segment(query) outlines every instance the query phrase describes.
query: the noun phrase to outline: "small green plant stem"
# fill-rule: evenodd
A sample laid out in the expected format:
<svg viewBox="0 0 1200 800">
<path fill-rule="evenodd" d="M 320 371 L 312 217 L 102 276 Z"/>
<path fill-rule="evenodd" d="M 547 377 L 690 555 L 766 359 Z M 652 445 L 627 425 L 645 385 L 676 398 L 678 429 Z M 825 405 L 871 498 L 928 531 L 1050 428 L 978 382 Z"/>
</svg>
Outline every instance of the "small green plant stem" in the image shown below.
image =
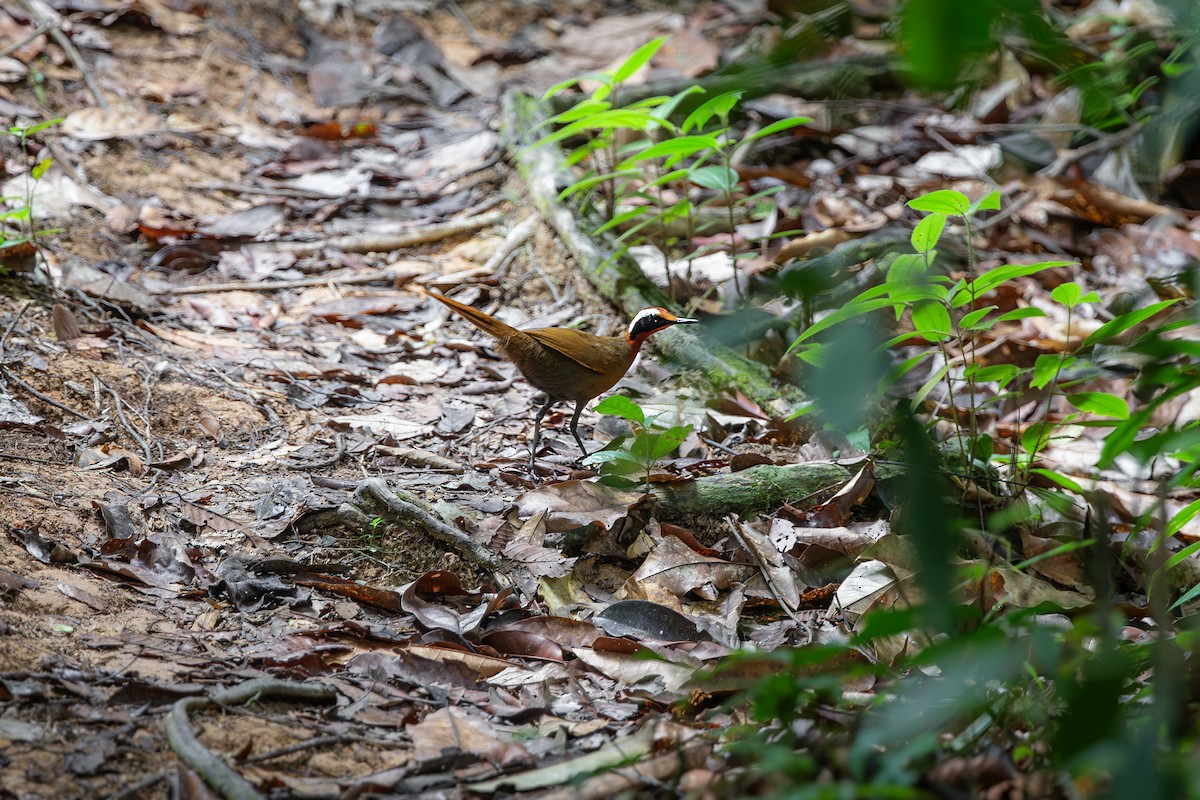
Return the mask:
<svg viewBox="0 0 1200 800">
<path fill-rule="evenodd" d="M 1066 352 L 1060 354 L 1053 378 L 1047 385 L 1047 395 L 1044 416 L 1047 422 L 1049 421 L 1053 400 L 1061 371 L 1067 356 Z M 1021 482 L 1024 483 L 1028 476 L 1028 472 L 1032 467 L 1033 459 L 1049 442 L 1051 429 L 1048 425 L 1044 432 L 1038 436 L 1035 449 L 1025 466 Z M 1065 341 L 1069 344 L 1071 335 L 1073 306 L 1067 305 L 1067 320 L 1065 336 Z"/>
<path fill-rule="evenodd" d="M 963 215 L 965 229 L 967 249 L 967 266 L 971 300 L 969 305 L 969 309 L 974 309 L 978 298 L 975 293 L 976 257 L 973 245 L 973 233 L 970 213 Z M 968 394 L 971 399 L 968 410 L 968 426 L 972 443 L 978 440 L 979 433 L 975 402 L 976 392 L 976 380 L 971 370 L 967 370 L 966 380 L 968 389 Z M 965 341 L 960 329 L 959 336 L 960 343 L 965 344 L 970 356 L 966 363 L 976 364 L 977 345 L 978 335 L 976 331 L 968 331 Z"/>
<path fill-rule="evenodd" d="M 736 225 L 736 219 L 733 196 L 733 185 L 726 185 L 723 191 L 725 198 L 730 240 L 729 251 L 733 272 L 736 294 L 739 300 L 744 300 L 744 294 L 739 277 L 737 262 L 738 255 L 736 238 L 737 234 Z M 723 146 L 719 151 L 725 168 L 730 174 L 734 174 L 731 151 Z"/>
<path fill-rule="evenodd" d="M 658 220 L 662 243 L 661 251 L 662 255 L 664 272 L 669 293 L 674 294 L 670 291 L 672 286 L 672 276 L 670 270 L 670 257 L 667 246 L 669 235 L 666 217 L 666 208 L 664 195 L 663 191 L 654 191 L 653 195 L 654 201 L 658 209 Z M 653 177 L 656 183 L 663 175 L 663 164 L 661 159 L 653 159 L 651 167 Z"/>
</svg>

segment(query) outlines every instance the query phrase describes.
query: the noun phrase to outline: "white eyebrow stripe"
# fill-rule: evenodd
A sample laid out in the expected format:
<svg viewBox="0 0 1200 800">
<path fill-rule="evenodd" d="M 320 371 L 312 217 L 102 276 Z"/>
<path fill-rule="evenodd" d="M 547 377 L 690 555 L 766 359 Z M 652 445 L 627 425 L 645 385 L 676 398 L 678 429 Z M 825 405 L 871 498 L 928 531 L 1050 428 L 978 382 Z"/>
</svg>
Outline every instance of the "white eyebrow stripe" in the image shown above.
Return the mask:
<svg viewBox="0 0 1200 800">
<path fill-rule="evenodd" d="M 640 311 L 633 317 L 627 329 L 627 336 L 631 336 L 638 322 L 641 320 L 651 316 L 658 316 L 660 313 L 658 309 L 654 308 L 648 308 Z"/>
</svg>

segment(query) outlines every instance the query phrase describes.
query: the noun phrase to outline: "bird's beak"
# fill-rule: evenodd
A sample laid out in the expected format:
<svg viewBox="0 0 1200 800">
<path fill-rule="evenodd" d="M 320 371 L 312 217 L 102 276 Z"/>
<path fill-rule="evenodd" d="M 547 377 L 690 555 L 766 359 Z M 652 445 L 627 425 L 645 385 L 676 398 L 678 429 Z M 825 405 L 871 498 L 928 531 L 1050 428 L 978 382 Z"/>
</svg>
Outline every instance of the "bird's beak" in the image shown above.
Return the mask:
<svg viewBox="0 0 1200 800">
<path fill-rule="evenodd" d="M 701 322 L 697 319 L 689 318 L 676 318 L 672 321 L 676 324 L 692 324 Z"/>
</svg>

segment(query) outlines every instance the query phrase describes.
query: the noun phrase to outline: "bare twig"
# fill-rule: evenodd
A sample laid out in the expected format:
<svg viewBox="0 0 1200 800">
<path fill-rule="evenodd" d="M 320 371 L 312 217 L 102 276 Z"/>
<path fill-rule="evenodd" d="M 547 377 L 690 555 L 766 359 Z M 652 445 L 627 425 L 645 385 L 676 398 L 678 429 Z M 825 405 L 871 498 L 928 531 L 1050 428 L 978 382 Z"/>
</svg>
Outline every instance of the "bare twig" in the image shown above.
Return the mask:
<svg viewBox="0 0 1200 800">
<path fill-rule="evenodd" d="M 103 796 L 102 800 L 121 800 L 136 795 L 142 790 L 154 785 L 161 781 L 166 780 L 170 775 L 173 770 L 161 770 L 161 771 L 151 774 L 120 790 Z"/>
<path fill-rule="evenodd" d="M 221 191 L 237 192 L 243 194 L 271 195 L 300 199 L 354 202 L 389 203 L 415 201 L 437 198 L 452 184 L 476 173 L 481 172 L 498 164 L 503 156 L 500 151 L 487 160 L 467 167 L 448 176 L 435 185 L 420 191 L 369 192 L 350 196 L 311 189 L 305 189 L 268 183 L 260 185 L 233 182 L 215 181 L 195 184 L 193 188 Z"/>
<path fill-rule="evenodd" d="M 7 56 L 24 46 L 26 44 L 43 35 L 56 26 L 56 22 L 45 22 L 26 35 L 0 49 L 0 58 Z"/>
<path fill-rule="evenodd" d="M 20 310 L 6 329 L 2 337 L 0 337 L 0 361 L 3 360 L 6 344 L 13 331 L 31 306 L 31 302 L 27 301 L 22 306 Z"/>
<path fill-rule="evenodd" d="M 103 385 L 104 390 L 113 398 L 117 415 L 123 427 L 130 436 L 141 448 L 145 461 L 147 466 L 154 460 L 148 443 L 145 438 L 140 435 L 127 420 L 124 414 L 123 407 L 125 404 L 117 393 L 111 388 L 106 385 Z"/>
<path fill-rule="evenodd" d="M 11 381 L 41 401 L 72 415 L 80 419 L 89 420 L 90 416 L 78 411 L 59 402 L 37 390 L 21 379 L 12 372 L 6 367 L 0 365 L 0 372 L 6 379 Z"/>
<path fill-rule="evenodd" d="M 335 466 L 342 458 L 346 452 L 346 444 L 345 439 L 340 433 L 335 435 L 335 453 L 330 457 L 324 460 L 298 463 L 289 466 L 293 469 L 311 471 Z"/>
<path fill-rule="evenodd" d="M 486 273 L 491 273 L 495 271 L 532 237 L 536 229 L 537 219 L 537 214 L 530 214 L 510 230 L 502 244 L 481 268 Z"/>
<path fill-rule="evenodd" d="M 438 224 L 429 225 L 389 234 L 356 234 L 309 242 L 283 242 L 263 243 L 270 248 L 296 253 L 314 252 L 327 247 L 349 252 L 389 252 L 442 240 L 461 234 L 468 233 L 500 223 L 505 216 L 499 212 L 490 212 Z"/>
<path fill-rule="evenodd" d="M 336 734 L 325 736 L 317 736 L 291 745 L 260 753 L 245 759 L 245 763 L 258 763 L 324 746 L 349 742 L 364 741 L 363 737 L 351 734 Z"/>
<path fill-rule="evenodd" d="M 1056 177 L 1062 174 L 1071 165 L 1092 154 L 1120 147 L 1132 140 L 1142 131 L 1142 124 L 1134 124 L 1122 130 L 1108 135 L 1102 136 L 1087 144 L 1073 150 L 1065 150 L 1049 165 L 1038 171 L 1038 175 L 1045 177 Z"/>
<path fill-rule="evenodd" d="M 381 282 L 390 283 L 401 283 L 423 274 L 423 272 L 405 268 L 388 267 L 344 276 L 322 276 L 283 281 L 239 281 L 202 285 L 180 286 L 164 290 L 161 294 L 178 295 L 202 294 L 213 292 L 242 291 L 272 291 L 319 286 L 358 285 Z"/>
<path fill-rule="evenodd" d="M 767 565 L 763 563 L 756 549 L 750 546 L 744 537 L 737 522 L 731 516 L 727 516 L 726 520 L 735 538 L 744 550 L 750 555 L 772 596 L 783 611 L 797 624 L 807 629 L 808 627 L 805 621 L 801 619 L 781 596 L 770 575 L 770 571 Z"/>
<path fill-rule="evenodd" d="M 79 72 L 99 108 L 107 108 L 108 104 L 101 93 L 91 74 L 90 70 L 79 52 L 61 28 L 61 18 L 54 10 L 42 3 L 31 0 L 21 0 L 23 6 L 31 17 L 49 25 L 48 33 L 65 53 Z"/>
</svg>

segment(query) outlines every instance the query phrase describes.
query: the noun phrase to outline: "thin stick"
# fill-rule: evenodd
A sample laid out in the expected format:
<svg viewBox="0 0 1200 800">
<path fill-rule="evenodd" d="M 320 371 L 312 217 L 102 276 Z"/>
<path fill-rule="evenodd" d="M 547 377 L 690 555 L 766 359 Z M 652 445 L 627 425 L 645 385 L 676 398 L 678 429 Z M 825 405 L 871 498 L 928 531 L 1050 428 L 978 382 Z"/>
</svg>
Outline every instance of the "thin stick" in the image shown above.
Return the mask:
<svg viewBox="0 0 1200 800">
<path fill-rule="evenodd" d="M 270 247 L 287 252 L 302 253 L 314 252 L 327 247 L 334 248 L 347 252 L 389 252 L 442 240 L 461 234 L 468 233 L 500 223 L 505 216 L 499 212 L 490 212 L 438 224 L 433 224 L 389 234 L 359 234 L 342 236 L 311 242 L 283 242 L 263 243 Z"/>
<path fill-rule="evenodd" d="M 504 241 L 496 251 L 481 268 L 483 272 L 490 273 L 496 270 L 533 236 L 536 229 L 537 219 L 536 214 L 530 214 L 524 219 L 515 225 L 506 236 Z"/>
<path fill-rule="evenodd" d="M 107 108 L 108 104 L 92 77 L 91 73 L 81 55 L 67 36 L 61 29 L 61 17 L 44 5 L 30 0 L 22 0 L 22 5 L 32 18 L 50 25 L 48 33 L 67 55 L 75 66 L 80 72 L 83 79 L 99 108 Z M 49 16 L 43 11 L 49 11 L 54 16 Z"/>
<path fill-rule="evenodd" d="M 159 294 L 180 295 L 203 294 L 213 292 L 244 291 L 256 292 L 261 291 L 273 291 L 320 286 L 359 285 L 380 282 L 393 283 L 417 277 L 423 273 L 408 269 L 385 268 L 353 275 L 312 277 L 285 281 L 240 281 L 202 285 L 173 287 L 159 292 Z"/>
<path fill-rule="evenodd" d="M 55 26 L 55 22 L 45 22 L 28 34 L 12 43 L 0 49 L 0 58 L 7 56 L 19 49 L 30 42 L 46 33 Z"/>
<path fill-rule="evenodd" d="M 6 329 L 0 341 L 0 360 L 4 359 L 3 358 L 6 344 L 9 338 L 16 326 L 21 320 L 31 306 L 31 302 L 27 301 L 23 305 L 18 313 Z"/>
<path fill-rule="evenodd" d="M 726 520 L 735 538 L 744 550 L 751 556 L 772 596 L 783 611 L 796 623 L 807 629 L 807 624 L 789 606 L 783 599 L 771 578 L 767 567 L 760 558 L 758 552 L 748 544 L 737 523 L 732 516 L 727 516 Z"/>
<path fill-rule="evenodd" d="M 10 380 L 41 401 L 72 415 L 85 420 L 90 420 L 91 417 L 70 407 L 64 405 L 42 393 L 34 388 L 14 374 L 6 367 L 0 365 L 0 373 L 8 380 Z"/>
<path fill-rule="evenodd" d="M 124 404 L 120 396 L 112 389 L 106 385 L 102 386 L 110 395 L 114 399 L 116 413 L 122 425 L 127 432 L 141 448 L 144 457 L 147 468 L 153 460 L 149 446 L 146 440 L 130 425 L 125 416 L 122 407 Z"/>
</svg>

